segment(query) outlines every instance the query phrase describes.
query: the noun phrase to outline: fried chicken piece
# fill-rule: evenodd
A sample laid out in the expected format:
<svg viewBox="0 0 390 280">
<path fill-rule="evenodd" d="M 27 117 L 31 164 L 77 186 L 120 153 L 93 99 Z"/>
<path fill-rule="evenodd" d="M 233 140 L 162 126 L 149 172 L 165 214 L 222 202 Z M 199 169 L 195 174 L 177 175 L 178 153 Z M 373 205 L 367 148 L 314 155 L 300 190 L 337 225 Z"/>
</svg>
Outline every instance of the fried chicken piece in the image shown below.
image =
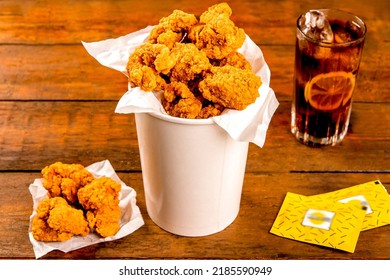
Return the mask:
<svg viewBox="0 0 390 280">
<path fill-rule="evenodd" d="M 238 52 L 232 52 L 221 60 L 214 60 L 212 63 L 213 66 L 222 66 L 229 65 L 238 68 L 246 70 L 252 70 L 252 68 L 249 62 L 245 57 L 245 56 Z"/>
<path fill-rule="evenodd" d="M 163 75 L 167 74 L 176 63 L 175 59 L 171 56 L 169 48 L 165 45 L 159 44 L 144 43 L 136 49 L 130 56 L 126 67 L 130 83 L 141 88 L 143 91 L 151 91 L 163 89 L 166 83 L 163 77 Z"/>
<path fill-rule="evenodd" d="M 200 112 L 202 108 L 202 104 L 189 89 L 186 84 L 179 82 L 173 82 L 167 86 L 164 92 L 162 103 L 164 108 L 169 115 L 176 117 L 195 119 Z"/>
<path fill-rule="evenodd" d="M 241 110 L 245 109 L 248 105 L 254 102 L 259 95 L 258 90 L 261 84 L 260 77 L 256 76 L 252 71 L 240 69 L 229 65 L 221 67 L 213 67 L 210 73 L 206 75 L 204 79 L 199 84 L 199 89 L 205 99 L 206 99 L 219 104 L 224 107 L 232 109 Z"/>
<path fill-rule="evenodd" d="M 97 233 L 104 237 L 115 235 L 119 229 L 119 221 L 121 212 L 119 205 L 119 193 L 121 189 L 121 185 L 112 179 L 107 177 L 103 177 L 96 179 L 86 186 L 78 191 L 78 201 L 87 212 L 86 216 L 91 229 L 95 229 Z"/>
<path fill-rule="evenodd" d="M 173 30 L 168 30 L 158 35 L 158 36 L 157 40 L 155 40 L 157 44 L 162 44 L 166 46 L 170 49 L 172 49 L 175 43 L 180 42 L 182 41 L 185 35 L 183 35 L 180 31 L 180 33 L 172 31 Z M 149 42 L 154 40 L 151 40 L 149 37 Z"/>
<path fill-rule="evenodd" d="M 44 198 L 39 204 L 36 211 L 37 213 L 32 222 L 32 233 L 34 238 L 38 241 L 66 241 L 76 235 L 86 236 L 89 232 L 89 227 L 82 210 L 76 209 L 69 205 L 65 199 L 60 197 L 55 197 L 53 198 Z"/>
<path fill-rule="evenodd" d="M 225 108 L 219 104 L 208 102 L 208 104 L 206 103 L 208 105 L 203 105 L 203 107 L 201 110 L 201 111 L 197 117 L 199 119 L 205 119 L 221 115 L 221 114 Z"/>
<path fill-rule="evenodd" d="M 171 80 L 176 81 L 187 83 L 187 82 L 195 79 L 197 75 L 199 75 L 208 70 L 211 66 L 210 62 L 205 53 L 197 49 L 195 45 L 191 43 L 186 44 L 182 43 L 176 43 L 174 47 L 171 52 L 171 54 L 176 62 L 172 69 L 170 74 Z"/>
<path fill-rule="evenodd" d="M 84 186 L 89 183 L 94 179 L 93 175 L 83 166 L 80 164 L 65 164 L 61 162 L 57 162 L 43 168 L 41 172 L 44 178 L 43 185 L 48 192 L 50 197 L 62 197 L 66 199 L 71 204 L 76 202 L 77 198 L 77 191 Z"/>
<path fill-rule="evenodd" d="M 180 10 L 174 10 L 169 16 L 161 18 L 158 25 L 156 25 L 151 31 L 147 42 L 154 44 L 162 44 L 166 45 L 171 50 L 176 42 L 181 42 L 189 31 L 191 27 L 197 24 L 198 22 L 197 18 L 192 14 L 186 13 Z"/>
<path fill-rule="evenodd" d="M 232 11 L 227 3 L 222 3 L 211 6 L 200 17 L 199 24 L 192 27 L 187 37 L 196 45 L 198 49 L 203 50 L 210 59 L 221 59 L 240 48 L 245 40 L 245 33 L 243 29 L 236 26 L 230 18 Z"/>
</svg>

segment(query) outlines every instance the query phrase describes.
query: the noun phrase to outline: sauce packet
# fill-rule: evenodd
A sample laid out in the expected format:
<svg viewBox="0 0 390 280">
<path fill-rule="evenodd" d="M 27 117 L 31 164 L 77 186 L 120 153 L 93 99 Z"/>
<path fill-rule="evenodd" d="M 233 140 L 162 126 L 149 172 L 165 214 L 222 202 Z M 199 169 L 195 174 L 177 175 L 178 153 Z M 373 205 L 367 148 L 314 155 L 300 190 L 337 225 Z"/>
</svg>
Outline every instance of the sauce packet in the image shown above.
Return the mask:
<svg viewBox="0 0 390 280">
<path fill-rule="evenodd" d="M 343 203 L 355 203 L 367 212 L 363 221 L 362 230 L 363 231 L 390 224 L 390 196 L 385 188 L 379 180 L 369 182 L 342 189 L 332 192 L 311 196 L 309 198 L 335 201 Z"/>
<path fill-rule="evenodd" d="M 343 203 L 328 199 L 324 199 L 320 196 L 309 197 L 288 192 L 285 198 L 278 214 L 270 231 L 272 233 L 279 236 L 295 240 L 327 247 L 346 251 L 352 253 L 354 252 L 366 213 L 359 204 L 352 202 Z"/>
</svg>

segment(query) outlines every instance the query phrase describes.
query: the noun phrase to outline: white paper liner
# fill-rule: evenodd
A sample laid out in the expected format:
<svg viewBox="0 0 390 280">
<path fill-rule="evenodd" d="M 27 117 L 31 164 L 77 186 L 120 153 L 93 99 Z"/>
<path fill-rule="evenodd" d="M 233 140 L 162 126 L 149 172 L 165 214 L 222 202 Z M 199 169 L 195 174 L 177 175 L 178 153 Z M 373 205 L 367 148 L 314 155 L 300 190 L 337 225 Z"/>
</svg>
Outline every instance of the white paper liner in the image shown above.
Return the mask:
<svg viewBox="0 0 390 280">
<path fill-rule="evenodd" d="M 121 184 L 120 201 L 119 205 L 121 210 L 120 223 L 120 230 L 113 236 L 103 238 L 95 233 L 91 233 L 84 237 L 78 236 L 74 236 L 69 240 L 61 242 L 43 242 L 35 240 L 32 234 L 31 227 L 31 223 L 36 213 L 37 207 L 40 201 L 48 196 L 47 191 L 42 184 L 43 178 L 35 179 L 34 182 L 28 186 L 33 200 L 33 212 L 30 217 L 29 236 L 30 242 L 32 243 L 35 256 L 37 259 L 54 250 L 59 250 L 66 253 L 67 252 L 102 242 L 112 241 L 127 236 L 145 224 L 137 204 L 136 206 L 136 194 L 135 190 L 128 186 L 118 177 L 108 159 L 103 161 L 95 163 L 85 168 L 93 174 L 95 178 L 105 177 L 109 177 Z"/>
<path fill-rule="evenodd" d="M 251 142 L 261 147 L 264 145 L 267 130 L 272 117 L 279 104 L 276 98 L 274 91 L 269 87 L 271 74 L 268 66 L 265 61 L 263 54 L 259 47 L 246 35 L 246 39 L 243 45 L 238 51 L 244 55 L 251 65 L 253 70 L 261 79 L 263 84 L 259 89 L 259 96 L 255 102 L 242 111 L 232 110 L 225 110 L 222 115 L 212 118 L 216 123 L 229 133 L 232 138 L 237 141 L 242 141 Z M 103 65 L 121 72 L 126 75 L 126 67 L 129 56 L 138 46 L 145 42 L 153 26 L 149 26 L 141 30 L 115 39 L 111 39 L 90 43 L 82 42 L 88 53 Z M 131 87 L 129 83 L 128 90 L 118 102 L 115 112 L 124 114 L 153 112 L 157 114 L 166 114 L 164 109 L 159 100 L 159 92 L 144 92 L 138 87 Z"/>
</svg>

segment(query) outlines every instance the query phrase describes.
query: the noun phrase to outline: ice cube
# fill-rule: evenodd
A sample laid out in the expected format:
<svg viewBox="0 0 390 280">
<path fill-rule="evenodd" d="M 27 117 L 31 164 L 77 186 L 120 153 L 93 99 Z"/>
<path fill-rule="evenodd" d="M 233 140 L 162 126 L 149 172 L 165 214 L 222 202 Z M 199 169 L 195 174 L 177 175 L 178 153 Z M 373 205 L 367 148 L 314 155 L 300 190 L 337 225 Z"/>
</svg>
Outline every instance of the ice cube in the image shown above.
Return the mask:
<svg viewBox="0 0 390 280">
<path fill-rule="evenodd" d="M 333 41 L 333 32 L 330 24 L 325 15 L 322 11 L 316 10 L 311 10 L 302 16 L 300 23 L 302 32 L 309 37 L 317 41 L 321 42 L 332 43 Z"/>
</svg>

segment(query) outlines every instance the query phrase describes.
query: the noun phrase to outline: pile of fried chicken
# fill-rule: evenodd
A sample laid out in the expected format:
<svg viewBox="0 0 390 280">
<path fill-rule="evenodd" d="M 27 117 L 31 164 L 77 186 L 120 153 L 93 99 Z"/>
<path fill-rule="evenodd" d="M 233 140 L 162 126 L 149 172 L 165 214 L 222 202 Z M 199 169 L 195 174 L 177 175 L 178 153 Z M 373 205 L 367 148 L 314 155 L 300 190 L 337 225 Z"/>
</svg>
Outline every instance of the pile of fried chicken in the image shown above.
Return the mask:
<svg viewBox="0 0 390 280">
<path fill-rule="evenodd" d="M 113 179 L 106 177 L 96 178 L 83 166 L 79 164 L 66 164 L 61 162 L 57 162 L 42 169 L 43 181 L 43 185 L 48 192 L 48 197 L 40 201 L 37 207 L 35 216 L 32 221 L 32 233 L 34 238 L 39 241 L 65 241 L 71 239 L 74 235 L 85 236 L 91 232 L 95 232 L 104 237 L 115 235 L 119 229 L 120 210 L 119 203 L 119 194 L 121 189 L 121 185 Z"/>
<path fill-rule="evenodd" d="M 221 3 L 209 7 L 198 19 L 195 15 L 186 13 L 180 10 L 174 10 L 172 14 L 161 19 L 157 25 L 153 27 L 146 42 L 141 45 L 130 55 L 127 65 L 129 82 L 145 91 L 164 91 L 161 102 L 166 112 L 171 116 L 194 119 L 202 119 L 220 115 L 225 108 L 242 110 L 254 102 L 259 95 L 258 90 L 261 85 L 261 79 L 253 73 L 251 66 L 244 56 L 237 51 L 245 41 L 246 36 L 243 29 L 237 27 L 230 18 L 232 11 L 227 3 Z"/>
</svg>

